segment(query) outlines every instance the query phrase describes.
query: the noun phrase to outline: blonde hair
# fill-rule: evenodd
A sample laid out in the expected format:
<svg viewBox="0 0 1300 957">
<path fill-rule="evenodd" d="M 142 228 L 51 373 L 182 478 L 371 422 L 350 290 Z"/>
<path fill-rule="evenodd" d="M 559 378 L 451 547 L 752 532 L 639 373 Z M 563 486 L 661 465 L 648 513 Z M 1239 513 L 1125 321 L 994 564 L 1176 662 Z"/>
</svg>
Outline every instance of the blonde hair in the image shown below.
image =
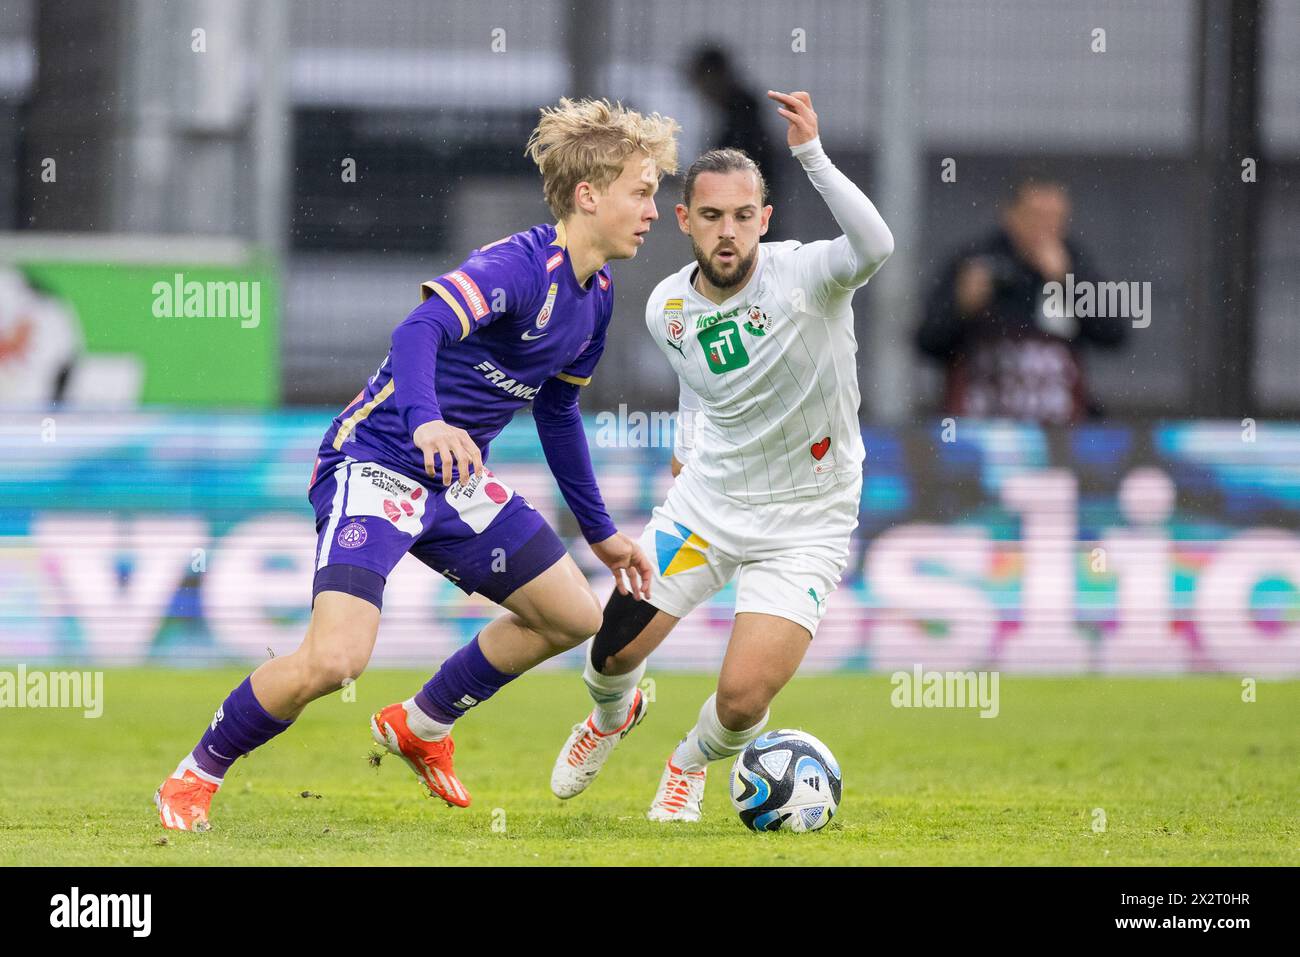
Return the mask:
<svg viewBox="0 0 1300 957">
<path fill-rule="evenodd" d="M 626 158 L 636 152 L 643 152 L 655 163 L 660 174 L 677 172 L 677 152 L 676 135 L 681 129 L 675 120 L 655 113 L 645 116 L 605 100 L 561 98 L 557 107 L 542 107 L 540 121 L 528 140 L 526 151 L 542 174 L 544 199 L 554 216 L 561 221 L 575 211 L 574 190 L 583 180 L 602 191 L 621 175 Z"/>
</svg>

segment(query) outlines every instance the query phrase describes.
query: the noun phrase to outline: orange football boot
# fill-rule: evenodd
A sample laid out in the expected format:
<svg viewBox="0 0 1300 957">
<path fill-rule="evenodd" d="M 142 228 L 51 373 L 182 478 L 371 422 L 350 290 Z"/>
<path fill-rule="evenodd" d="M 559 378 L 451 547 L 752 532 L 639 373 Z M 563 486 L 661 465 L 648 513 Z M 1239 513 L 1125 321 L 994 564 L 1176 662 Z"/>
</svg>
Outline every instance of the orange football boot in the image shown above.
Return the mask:
<svg viewBox="0 0 1300 957">
<path fill-rule="evenodd" d="M 472 803 L 469 793 L 457 778 L 453 765 L 454 744 L 450 735 L 441 740 L 432 742 L 421 739 L 410 730 L 405 709 L 402 703 L 395 703 L 374 714 L 370 722 L 373 739 L 390 752 L 401 757 L 421 779 L 433 795 L 454 806 L 467 807 Z"/>
<path fill-rule="evenodd" d="M 168 777 L 156 792 L 154 798 L 164 828 L 176 830 L 202 832 L 209 830 L 209 812 L 211 800 L 220 786 L 204 780 L 187 768 L 181 777 Z"/>
</svg>

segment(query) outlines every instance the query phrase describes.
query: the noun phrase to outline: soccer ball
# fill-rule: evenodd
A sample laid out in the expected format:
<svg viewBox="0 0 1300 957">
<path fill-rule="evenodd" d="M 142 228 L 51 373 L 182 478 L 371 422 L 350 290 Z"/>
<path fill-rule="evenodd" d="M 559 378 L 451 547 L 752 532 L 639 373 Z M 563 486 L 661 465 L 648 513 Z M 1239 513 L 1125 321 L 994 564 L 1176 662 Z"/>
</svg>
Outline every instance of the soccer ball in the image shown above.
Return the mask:
<svg viewBox="0 0 1300 957">
<path fill-rule="evenodd" d="M 731 778 L 731 798 L 742 822 L 753 831 L 789 830 L 798 832 L 813 831 L 823 828 L 836 812 L 841 796 L 843 776 L 831 751 L 814 736 L 799 730 L 781 729 L 765 733 L 751 743 L 735 760 Z"/>
</svg>

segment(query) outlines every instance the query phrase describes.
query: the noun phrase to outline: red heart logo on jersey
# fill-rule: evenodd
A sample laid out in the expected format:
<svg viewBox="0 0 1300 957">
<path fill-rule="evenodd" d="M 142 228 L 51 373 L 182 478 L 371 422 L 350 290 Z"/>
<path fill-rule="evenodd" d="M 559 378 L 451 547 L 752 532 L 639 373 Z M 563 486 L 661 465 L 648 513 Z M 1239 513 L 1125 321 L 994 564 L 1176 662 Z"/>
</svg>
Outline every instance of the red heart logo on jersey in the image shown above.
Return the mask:
<svg viewBox="0 0 1300 957">
<path fill-rule="evenodd" d="M 813 444 L 810 448 L 811 453 L 815 460 L 819 461 L 825 456 L 829 449 L 832 441 L 828 435 L 819 441 Z"/>
</svg>

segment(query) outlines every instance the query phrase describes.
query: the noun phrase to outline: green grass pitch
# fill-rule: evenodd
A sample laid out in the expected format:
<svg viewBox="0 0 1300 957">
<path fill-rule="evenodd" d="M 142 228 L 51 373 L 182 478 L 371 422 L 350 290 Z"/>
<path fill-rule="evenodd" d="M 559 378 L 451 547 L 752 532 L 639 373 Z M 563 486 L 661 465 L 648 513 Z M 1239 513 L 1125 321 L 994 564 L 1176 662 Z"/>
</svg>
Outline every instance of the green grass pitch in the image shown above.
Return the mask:
<svg viewBox="0 0 1300 957">
<path fill-rule="evenodd" d="M 369 713 L 416 690 L 427 676 L 414 672 L 370 671 L 357 682 L 354 703 L 336 695 L 313 704 L 290 731 L 236 765 L 214 803 L 213 830 L 202 835 L 162 831 L 150 798 L 243 671 L 108 670 L 101 718 L 89 720 L 70 710 L 0 710 L 0 865 L 371 865 L 653 864 L 658 865 L 845 864 L 878 865 L 1300 865 L 1300 682 L 1259 682 L 1256 702 L 1244 703 L 1238 678 L 1123 679 L 1002 677 L 1000 716 L 984 720 L 974 711 L 892 708 L 888 676 L 800 676 L 777 698 L 769 727 L 801 727 L 819 736 L 834 750 L 845 772 L 845 796 L 835 821 L 820 833 L 754 835 L 742 828 L 727 798 L 729 761 L 713 765 L 700 825 L 655 825 L 643 818 L 666 757 L 714 686 L 712 677 L 660 674 L 646 722 L 622 744 L 590 791 L 565 803 L 549 794 L 549 768 L 567 733 L 590 705 L 575 671 L 528 675 L 465 718 L 456 731 L 458 771 L 475 799 L 465 811 L 428 798 L 408 768 L 394 757 L 370 767 Z"/>
</svg>

